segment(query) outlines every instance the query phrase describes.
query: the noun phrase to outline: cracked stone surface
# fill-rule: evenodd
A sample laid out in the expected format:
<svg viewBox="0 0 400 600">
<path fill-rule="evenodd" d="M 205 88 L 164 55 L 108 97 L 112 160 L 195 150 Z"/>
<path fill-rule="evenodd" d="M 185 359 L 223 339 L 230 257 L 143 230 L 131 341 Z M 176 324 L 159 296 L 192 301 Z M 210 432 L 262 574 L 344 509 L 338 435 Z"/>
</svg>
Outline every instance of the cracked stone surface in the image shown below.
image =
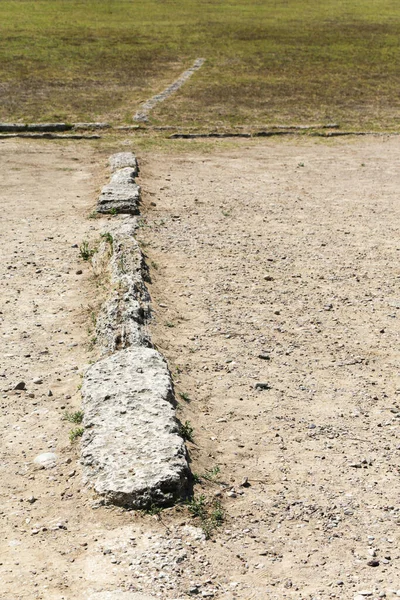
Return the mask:
<svg viewBox="0 0 400 600">
<path fill-rule="evenodd" d="M 128 507 L 143 508 L 154 504 L 167 505 L 186 494 L 188 483 L 188 468 L 185 445 L 179 433 L 179 426 L 175 417 L 174 398 L 170 374 L 165 360 L 156 350 L 144 347 L 132 347 L 120 351 L 96 363 L 87 371 L 82 388 L 85 431 L 82 440 L 82 460 L 84 467 L 84 478 L 106 502 Z"/>
<path fill-rule="evenodd" d="M 98 316 L 96 327 L 97 341 L 105 354 L 129 346 L 142 344 L 146 346 L 150 345 L 146 330 L 142 326 L 149 313 L 149 296 L 144 280 L 147 275 L 147 269 L 142 252 L 134 236 L 137 221 L 129 219 L 128 222 L 109 223 L 104 233 L 112 235 L 112 253 L 109 259 L 109 265 L 113 292 L 108 300 L 104 304 Z M 101 264 L 105 253 L 110 253 L 110 247 L 107 242 L 103 242 L 96 258 Z"/>
<path fill-rule="evenodd" d="M 137 160 L 135 156 L 132 152 L 121 152 L 113 155 L 109 158 L 109 164 L 112 172 L 128 167 L 134 170 L 136 176 L 139 170 Z"/>
</svg>

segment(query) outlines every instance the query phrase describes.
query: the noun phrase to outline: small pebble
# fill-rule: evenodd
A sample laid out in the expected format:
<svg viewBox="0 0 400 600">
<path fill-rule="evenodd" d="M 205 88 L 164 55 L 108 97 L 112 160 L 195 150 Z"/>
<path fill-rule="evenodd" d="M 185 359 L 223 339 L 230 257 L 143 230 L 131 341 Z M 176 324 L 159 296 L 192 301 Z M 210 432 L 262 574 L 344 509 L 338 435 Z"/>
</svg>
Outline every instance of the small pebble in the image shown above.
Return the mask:
<svg viewBox="0 0 400 600">
<path fill-rule="evenodd" d="M 26 389 L 26 385 L 24 381 L 21 381 L 15 385 L 14 390 L 24 390 Z"/>
</svg>

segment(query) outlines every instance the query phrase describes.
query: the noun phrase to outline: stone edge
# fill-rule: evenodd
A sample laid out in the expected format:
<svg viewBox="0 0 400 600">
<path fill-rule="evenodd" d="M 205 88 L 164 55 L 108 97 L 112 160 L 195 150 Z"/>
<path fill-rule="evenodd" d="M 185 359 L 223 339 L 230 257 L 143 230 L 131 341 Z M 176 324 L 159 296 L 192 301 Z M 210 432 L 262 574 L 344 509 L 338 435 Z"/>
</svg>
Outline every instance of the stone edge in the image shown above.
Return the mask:
<svg viewBox="0 0 400 600">
<path fill-rule="evenodd" d="M 101 351 L 101 355 L 95 365 L 111 354 L 117 354 L 119 350 L 133 346 L 137 348 L 153 347 L 145 326 L 150 314 L 150 297 L 145 283 L 148 277 L 148 271 L 143 254 L 135 238 L 135 231 L 138 225 L 137 218 L 131 214 L 124 214 L 114 223 L 108 223 L 107 230 L 103 234 L 111 233 L 112 237 L 113 251 L 108 253 L 107 237 L 103 237 L 98 253 L 94 255 L 92 262 L 96 271 L 96 261 L 102 262 L 106 256 L 113 290 L 102 306 L 96 327 L 96 331 Z M 130 168 L 132 185 L 136 185 L 135 179 L 139 172 L 138 164 L 135 156 L 129 152 L 113 154 L 109 159 L 109 165 L 111 172 L 111 182 L 118 174 Z M 186 453 L 186 463 L 184 473 L 187 480 L 186 488 L 190 487 L 190 468 Z M 167 367 L 168 375 L 173 396 L 173 402 L 176 406 L 172 377 Z M 131 508 L 141 508 L 141 506 L 136 506 L 132 503 Z M 121 289 L 125 289 L 125 293 L 121 293 Z M 103 502 L 107 496 L 103 494 Z M 140 187 L 138 187 L 139 195 L 140 202 Z"/>
</svg>

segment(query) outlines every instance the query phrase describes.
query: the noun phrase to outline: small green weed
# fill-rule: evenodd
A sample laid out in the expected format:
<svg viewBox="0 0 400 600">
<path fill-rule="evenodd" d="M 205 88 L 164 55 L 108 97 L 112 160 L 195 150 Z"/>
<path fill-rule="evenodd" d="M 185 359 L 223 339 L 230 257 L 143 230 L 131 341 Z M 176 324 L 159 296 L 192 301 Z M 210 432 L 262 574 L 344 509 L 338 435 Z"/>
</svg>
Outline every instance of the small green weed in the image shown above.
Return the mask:
<svg viewBox="0 0 400 600">
<path fill-rule="evenodd" d="M 155 270 L 159 270 L 157 269 L 159 268 L 157 263 L 155 261 L 151 261 L 151 265 Z"/>
<path fill-rule="evenodd" d="M 167 322 L 166 321 L 165 326 L 171 328 L 175 327 L 175 325 L 171 322 Z"/>
<path fill-rule="evenodd" d="M 189 396 L 186 392 L 179 392 L 179 396 L 186 402 L 191 402 L 191 398 Z"/>
<path fill-rule="evenodd" d="M 62 419 L 69 422 L 76 424 L 81 424 L 83 420 L 84 415 L 83 411 L 78 410 L 74 412 L 66 411 L 63 415 Z"/>
<path fill-rule="evenodd" d="M 108 232 L 106 232 L 101 234 L 101 238 L 107 243 L 108 243 L 110 247 L 111 255 L 113 252 L 113 242 L 114 242 L 112 234 Z"/>
<path fill-rule="evenodd" d="M 112 207 L 109 212 L 110 215 L 115 216 L 117 213 L 117 211 L 115 207 Z"/>
<path fill-rule="evenodd" d="M 217 476 L 220 472 L 220 467 L 217 465 L 211 469 L 206 469 L 206 471 L 202 476 L 202 478 L 208 481 L 215 481 L 215 480 Z"/>
<path fill-rule="evenodd" d="M 204 495 L 200 495 L 199 497 L 193 497 L 188 503 L 188 509 L 191 514 L 195 517 L 204 518 L 206 517 L 206 499 Z"/>
<path fill-rule="evenodd" d="M 80 427 L 78 428 L 72 429 L 69 433 L 69 438 L 71 443 L 75 442 L 78 438 L 82 436 L 84 432 L 84 428 Z"/>
<path fill-rule="evenodd" d="M 188 441 L 193 442 L 193 433 L 194 431 L 192 426 L 191 425 L 190 421 L 186 420 L 184 424 L 181 424 L 180 431 L 181 434 L 184 439 Z"/>
<path fill-rule="evenodd" d="M 150 506 L 142 511 L 144 514 L 151 515 L 153 516 L 158 515 L 162 512 L 162 508 L 152 503 Z"/>
<path fill-rule="evenodd" d="M 83 241 L 79 248 L 81 260 L 88 261 L 92 257 L 95 251 L 95 250 L 90 248 L 89 245 L 88 241 Z"/>
<path fill-rule="evenodd" d="M 99 213 L 96 212 L 98 211 L 93 211 L 88 215 L 88 219 L 96 219 L 100 217 Z"/>
<path fill-rule="evenodd" d="M 188 503 L 188 509 L 192 516 L 200 520 L 200 525 L 205 535 L 206 539 L 210 539 L 214 530 L 222 524 L 225 517 L 223 509 L 220 501 L 215 499 L 208 504 L 204 495 L 200 495 L 199 497 L 193 497 Z"/>
</svg>

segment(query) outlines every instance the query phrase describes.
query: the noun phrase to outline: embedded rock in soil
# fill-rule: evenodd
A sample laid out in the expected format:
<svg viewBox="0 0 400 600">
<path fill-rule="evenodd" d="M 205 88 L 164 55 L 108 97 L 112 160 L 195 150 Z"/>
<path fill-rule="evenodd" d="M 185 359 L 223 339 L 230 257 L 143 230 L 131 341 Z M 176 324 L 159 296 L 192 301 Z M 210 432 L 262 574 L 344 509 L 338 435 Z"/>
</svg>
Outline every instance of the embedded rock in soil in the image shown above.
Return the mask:
<svg viewBox="0 0 400 600">
<path fill-rule="evenodd" d="M 146 332 L 142 325 L 149 312 L 149 296 L 144 280 L 147 275 L 147 269 L 142 252 L 134 236 L 135 230 L 135 224 L 117 222 L 108 224 L 106 233 L 110 234 L 112 238 L 112 254 L 109 260 L 112 286 L 114 290 L 111 296 L 104 304 L 98 316 L 96 326 L 97 343 L 102 349 L 103 353 L 109 353 L 133 345 L 149 345 Z M 93 258 L 94 269 L 101 269 L 101 263 L 105 253 L 109 255 L 109 245 L 105 242 L 100 246 L 98 254 Z"/>
<path fill-rule="evenodd" d="M 140 188 L 136 183 L 119 183 L 111 182 L 103 187 L 98 200 L 97 211 L 101 213 L 112 213 L 139 214 Z"/>
<path fill-rule="evenodd" d="M 128 507 L 143 508 L 156 504 L 167 505 L 186 495 L 189 471 L 184 443 L 179 433 L 179 427 L 175 416 L 172 383 L 166 362 L 158 352 L 153 349 L 142 347 L 129 347 L 101 360 L 92 366 L 86 373 L 82 387 L 85 431 L 82 440 L 82 460 L 84 467 L 84 478 L 106 502 Z"/>
<path fill-rule="evenodd" d="M 138 167 L 137 160 L 134 154 L 130 152 L 121 152 L 113 155 L 109 158 L 109 162 L 112 173 L 118 170 L 118 169 L 122 169 L 127 167 L 131 167 L 134 171 L 136 176 L 138 173 Z"/>
</svg>

